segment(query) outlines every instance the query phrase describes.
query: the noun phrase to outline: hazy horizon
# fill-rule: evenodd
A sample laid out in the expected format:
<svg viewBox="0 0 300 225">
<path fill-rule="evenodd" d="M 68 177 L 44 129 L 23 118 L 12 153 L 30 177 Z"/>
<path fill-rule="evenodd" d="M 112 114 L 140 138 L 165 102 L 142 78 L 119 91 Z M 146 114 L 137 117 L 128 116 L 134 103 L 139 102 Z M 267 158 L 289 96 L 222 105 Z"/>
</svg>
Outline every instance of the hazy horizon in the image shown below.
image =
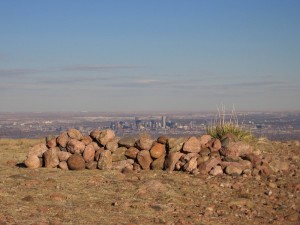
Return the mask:
<svg viewBox="0 0 300 225">
<path fill-rule="evenodd" d="M 1 29 L 0 42 L 0 112 L 78 112 L 82 111 L 95 112 L 140 112 L 155 111 L 215 112 L 220 104 L 224 104 L 229 112 L 234 104 L 236 111 L 299 111 L 300 79 L 300 1 L 294 0 L 213 1 L 192 1 L 167 0 L 140 1 L 136 0 L 120 1 L 97 0 L 83 1 L 45 1 L 30 0 L 26 1 L 0 1 L 0 25 Z"/>
</svg>

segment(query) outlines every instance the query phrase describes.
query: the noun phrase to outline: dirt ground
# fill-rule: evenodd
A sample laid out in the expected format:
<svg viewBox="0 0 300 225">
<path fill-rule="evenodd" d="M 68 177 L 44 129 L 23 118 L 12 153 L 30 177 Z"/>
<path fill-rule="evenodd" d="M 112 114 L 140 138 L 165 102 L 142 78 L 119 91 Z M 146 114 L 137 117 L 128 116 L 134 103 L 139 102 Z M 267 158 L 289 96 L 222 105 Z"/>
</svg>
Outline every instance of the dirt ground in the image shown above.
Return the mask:
<svg viewBox="0 0 300 225">
<path fill-rule="evenodd" d="M 272 142 L 266 144 L 262 151 L 270 156 L 288 161 L 290 165 L 289 173 L 279 173 L 267 177 L 258 175 L 245 177 L 233 177 L 226 175 L 214 177 L 208 176 L 204 177 L 187 174 L 183 172 L 147 171 L 142 171 L 138 173 L 122 173 L 118 171 L 85 170 L 81 171 L 65 171 L 58 169 L 26 169 L 14 164 L 23 162 L 29 147 L 45 140 L 13 140 L 1 139 L 0 144 L 0 225 L 23 224 L 41 224 L 45 225 L 74 224 L 197 224 L 207 225 L 212 224 L 300 224 L 300 151 L 299 142 L 294 141 L 284 143 Z"/>
</svg>

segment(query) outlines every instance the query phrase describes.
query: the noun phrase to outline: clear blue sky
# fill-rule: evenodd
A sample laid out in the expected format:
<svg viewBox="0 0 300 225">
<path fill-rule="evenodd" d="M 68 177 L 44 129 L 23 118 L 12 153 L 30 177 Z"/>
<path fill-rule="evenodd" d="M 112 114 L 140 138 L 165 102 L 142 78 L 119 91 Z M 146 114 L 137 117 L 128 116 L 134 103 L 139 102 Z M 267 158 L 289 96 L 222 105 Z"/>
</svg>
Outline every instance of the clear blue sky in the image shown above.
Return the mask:
<svg viewBox="0 0 300 225">
<path fill-rule="evenodd" d="M 216 105 L 223 103 L 229 108 L 234 104 L 238 110 L 300 110 L 300 0 L 187 0 L 109 0 L 105 1 L 99 0 L 53 0 L 49 1 L 31 0 L 0 0 L 0 111 L 139 111 L 182 110 L 187 111 L 216 110 Z"/>
</svg>

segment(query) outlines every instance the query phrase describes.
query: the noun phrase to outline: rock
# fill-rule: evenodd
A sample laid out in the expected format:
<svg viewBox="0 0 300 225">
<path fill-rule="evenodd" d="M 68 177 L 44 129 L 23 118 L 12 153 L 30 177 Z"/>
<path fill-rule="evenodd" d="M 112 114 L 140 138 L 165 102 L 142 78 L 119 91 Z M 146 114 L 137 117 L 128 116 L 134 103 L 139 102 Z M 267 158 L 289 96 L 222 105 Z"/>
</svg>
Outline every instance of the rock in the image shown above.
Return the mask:
<svg viewBox="0 0 300 225">
<path fill-rule="evenodd" d="M 151 169 L 156 170 L 163 170 L 164 168 L 165 159 L 165 155 L 162 155 L 162 156 L 154 160 L 151 164 Z"/>
<path fill-rule="evenodd" d="M 241 167 L 232 165 L 230 165 L 225 168 L 225 173 L 229 175 L 231 175 L 238 176 L 242 174 L 243 170 Z"/>
<path fill-rule="evenodd" d="M 95 151 L 95 158 L 94 156 L 95 161 L 99 162 L 98 161 L 102 152 L 106 150 L 104 149 L 103 147 Z"/>
<path fill-rule="evenodd" d="M 209 173 L 210 175 L 215 176 L 222 175 L 223 173 L 222 167 L 220 166 L 215 166 Z"/>
<path fill-rule="evenodd" d="M 125 168 L 125 167 L 130 168 L 133 170 L 133 167 L 131 163 L 126 160 L 121 160 L 123 161 L 117 161 L 112 163 L 112 169 L 119 170 L 121 170 Z"/>
<path fill-rule="evenodd" d="M 182 157 L 180 158 L 184 160 L 184 164 L 185 163 L 189 161 L 193 158 L 195 157 L 198 158 L 199 156 L 199 154 L 197 153 L 189 153 L 187 154 L 182 156 Z"/>
<path fill-rule="evenodd" d="M 56 150 L 58 149 L 52 148 L 50 149 L 45 152 L 44 152 L 43 156 L 46 169 L 47 168 L 54 168 L 58 166 L 59 162 L 58 153 L 60 151 Z"/>
<path fill-rule="evenodd" d="M 74 154 L 68 159 L 67 164 L 70 170 L 81 170 L 85 168 L 85 162 L 83 158 L 80 154 L 76 153 Z"/>
<path fill-rule="evenodd" d="M 101 145 L 105 146 L 108 142 L 112 141 L 115 137 L 115 132 L 113 130 L 107 129 L 102 131 L 101 131 L 100 135 L 97 138 L 97 140 Z"/>
<path fill-rule="evenodd" d="M 253 167 L 255 168 L 261 165 L 262 164 L 262 160 L 261 157 L 258 156 L 254 154 L 246 154 L 244 158 L 252 163 Z"/>
<path fill-rule="evenodd" d="M 97 129 L 95 129 L 90 132 L 90 136 L 92 139 L 97 140 L 100 135 L 101 131 Z"/>
<path fill-rule="evenodd" d="M 37 144 L 32 147 L 30 149 L 27 155 L 27 157 L 33 156 L 34 155 L 41 158 L 43 156 L 44 152 L 48 150 L 47 146 L 44 144 Z"/>
<path fill-rule="evenodd" d="M 238 138 L 236 137 L 237 136 L 231 133 L 228 133 L 224 135 L 221 137 L 221 143 L 222 147 L 228 147 L 228 146 L 230 142 L 234 142 L 238 141 Z"/>
<path fill-rule="evenodd" d="M 211 158 L 208 156 L 201 156 L 199 157 L 198 157 L 197 161 L 199 167 L 200 164 L 205 162 L 209 160 Z"/>
<path fill-rule="evenodd" d="M 227 147 L 228 148 L 222 148 L 220 151 L 221 154 L 227 157 L 239 157 L 248 155 L 253 153 L 253 147 L 246 143 L 241 141 L 237 141 L 239 142 L 230 142 Z"/>
<path fill-rule="evenodd" d="M 221 158 L 221 157 L 218 151 L 213 151 L 215 152 L 212 152 L 208 155 L 212 158 Z"/>
<path fill-rule="evenodd" d="M 206 147 L 207 148 L 202 148 L 199 154 L 202 156 L 207 156 L 211 153 L 210 149 Z"/>
<path fill-rule="evenodd" d="M 95 154 L 95 150 L 93 146 L 93 145 L 90 144 L 86 146 L 83 152 L 83 158 L 87 163 L 91 161 L 94 161 Z"/>
<path fill-rule="evenodd" d="M 141 137 L 139 139 L 136 143 L 138 148 L 142 150 L 147 150 L 149 151 L 152 146 L 153 142 L 153 140 L 149 137 L 151 136 L 145 135 L 141 135 Z"/>
<path fill-rule="evenodd" d="M 100 157 L 98 163 L 98 168 L 101 170 L 107 170 L 112 168 L 112 159 L 111 152 L 108 150 L 103 150 L 105 151 L 101 152 Z"/>
<path fill-rule="evenodd" d="M 168 141 L 167 145 L 168 147 L 168 151 L 171 152 L 176 152 L 181 151 L 184 144 L 187 140 L 187 138 L 180 137 L 182 138 L 169 138 Z"/>
<path fill-rule="evenodd" d="M 120 139 L 118 143 L 120 147 L 128 147 L 126 148 L 134 147 L 136 140 L 135 138 L 131 137 L 124 137 Z"/>
<path fill-rule="evenodd" d="M 183 169 L 188 172 L 192 172 L 193 170 L 197 169 L 197 158 L 199 157 L 195 157 L 191 158 L 184 166 Z"/>
<path fill-rule="evenodd" d="M 67 149 L 70 153 L 74 154 L 75 153 L 81 154 L 84 150 L 85 148 L 85 144 L 75 139 L 71 139 L 67 144 Z"/>
<path fill-rule="evenodd" d="M 125 155 L 125 153 L 127 149 L 128 148 L 122 147 L 121 147 L 117 149 L 112 153 L 111 158 L 112 156 L 112 160 L 113 162 L 125 160 L 128 158 Z"/>
<path fill-rule="evenodd" d="M 165 163 L 165 167 L 168 172 L 170 172 L 174 170 L 175 168 L 176 163 L 177 163 L 183 154 L 184 153 L 176 152 L 173 152 L 169 153 L 166 159 Z"/>
<path fill-rule="evenodd" d="M 125 151 L 125 156 L 130 157 L 128 158 L 136 159 L 137 155 L 139 152 L 139 150 L 138 149 L 134 147 L 131 147 Z"/>
<path fill-rule="evenodd" d="M 93 142 L 90 143 L 90 145 L 92 145 L 94 147 L 95 151 L 99 150 L 101 147 L 97 144 L 99 143 L 97 143 L 93 141 Z"/>
<path fill-rule="evenodd" d="M 105 146 L 106 150 L 111 150 L 109 151 L 113 152 L 119 147 L 118 143 L 119 139 L 114 138 L 114 139 L 108 142 Z"/>
<path fill-rule="evenodd" d="M 220 150 L 222 146 L 221 141 L 218 139 L 214 139 L 211 144 L 210 147 L 211 152 L 216 152 Z"/>
<path fill-rule="evenodd" d="M 191 137 L 184 143 L 183 147 L 183 151 L 186 152 L 191 152 L 196 153 L 200 152 L 201 149 L 200 142 L 196 137 L 193 136 Z"/>
<path fill-rule="evenodd" d="M 56 147 L 57 143 L 56 142 L 56 137 L 53 135 L 48 135 L 46 138 L 46 144 L 48 148 L 52 148 Z"/>
<path fill-rule="evenodd" d="M 281 160 L 274 160 L 268 164 L 270 165 L 270 166 L 272 170 L 276 173 L 280 171 L 281 171 L 285 172 L 289 170 L 289 166 L 290 167 L 288 162 Z"/>
<path fill-rule="evenodd" d="M 93 141 L 91 137 L 89 136 L 83 136 L 83 139 L 80 141 L 83 143 L 87 146 L 88 145 Z"/>
<path fill-rule="evenodd" d="M 58 168 L 59 168 L 63 170 L 68 170 L 69 169 L 66 161 L 62 161 L 58 164 Z"/>
<path fill-rule="evenodd" d="M 85 166 L 86 166 L 86 169 L 92 170 L 93 169 L 97 169 L 97 165 L 98 166 L 96 161 L 90 161 L 88 162 L 87 162 Z"/>
<path fill-rule="evenodd" d="M 72 128 L 67 131 L 68 135 L 71 139 L 75 139 L 79 141 L 81 141 L 83 138 L 83 136 L 79 130 Z"/>
<path fill-rule="evenodd" d="M 141 167 L 138 163 L 134 163 L 133 166 L 133 170 L 136 171 L 141 171 Z"/>
<path fill-rule="evenodd" d="M 62 133 L 57 137 L 56 141 L 58 144 L 60 146 L 64 148 L 66 148 L 67 144 L 70 139 L 67 133 L 68 132 L 64 132 Z"/>
<path fill-rule="evenodd" d="M 151 157 L 156 159 L 162 157 L 160 156 L 165 155 L 165 145 L 155 142 L 152 147 L 151 146 L 150 153 Z"/>
<path fill-rule="evenodd" d="M 59 161 L 67 161 L 68 159 L 72 154 L 70 152 L 60 151 L 56 154 L 58 154 L 58 157 Z"/>
<path fill-rule="evenodd" d="M 217 158 L 211 158 L 207 160 L 208 161 L 203 162 L 198 165 L 199 172 L 202 174 L 206 174 L 211 171 L 211 169 L 215 167 L 216 166 L 221 163 L 221 159 Z"/>
<path fill-rule="evenodd" d="M 30 169 L 35 169 L 41 167 L 42 167 L 42 160 L 36 155 L 30 155 L 24 162 L 25 166 Z"/>
<path fill-rule="evenodd" d="M 157 140 L 157 142 L 161 144 L 166 145 L 168 141 L 168 138 L 165 136 L 160 136 Z"/>
<path fill-rule="evenodd" d="M 205 134 L 207 135 L 202 135 L 200 138 L 200 144 L 201 148 L 203 148 L 207 147 L 208 142 L 212 139 L 211 135 Z"/>
<path fill-rule="evenodd" d="M 152 162 L 151 155 L 150 157 L 150 152 L 146 150 L 141 150 L 137 155 L 137 160 L 140 165 L 142 168 L 142 169 L 146 170 L 150 170 L 150 165 Z"/>
<path fill-rule="evenodd" d="M 299 222 L 300 221 L 300 217 L 298 212 L 293 212 L 295 213 L 292 213 L 284 218 L 287 219 L 285 220 L 292 222 Z"/>
</svg>

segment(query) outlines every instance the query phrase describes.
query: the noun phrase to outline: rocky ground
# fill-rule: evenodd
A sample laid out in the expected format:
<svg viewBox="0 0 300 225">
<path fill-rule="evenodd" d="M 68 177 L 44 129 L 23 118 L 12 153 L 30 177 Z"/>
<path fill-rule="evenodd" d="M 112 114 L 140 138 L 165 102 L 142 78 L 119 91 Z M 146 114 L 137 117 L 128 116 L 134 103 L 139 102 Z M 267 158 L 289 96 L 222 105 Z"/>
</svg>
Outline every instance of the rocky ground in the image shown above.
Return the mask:
<svg viewBox="0 0 300 225">
<path fill-rule="evenodd" d="M 0 141 L 0 224 L 112 224 L 252 224 L 300 224 L 300 146 L 298 141 L 283 142 L 271 142 L 264 140 L 259 143 L 259 147 L 262 153 L 269 157 L 289 163 L 289 170 L 270 175 L 262 174 L 231 176 L 224 174 L 217 176 L 203 175 L 199 174 L 195 175 L 180 171 L 142 171 L 95 170 L 82 170 L 74 171 L 55 168 L 44 168 L 30 169 L 22 167 L 22 163 L 26 157 L 29 148 L 35 144 L 44 142 L 44 140 L 4 140 Z"/>
</svg>

